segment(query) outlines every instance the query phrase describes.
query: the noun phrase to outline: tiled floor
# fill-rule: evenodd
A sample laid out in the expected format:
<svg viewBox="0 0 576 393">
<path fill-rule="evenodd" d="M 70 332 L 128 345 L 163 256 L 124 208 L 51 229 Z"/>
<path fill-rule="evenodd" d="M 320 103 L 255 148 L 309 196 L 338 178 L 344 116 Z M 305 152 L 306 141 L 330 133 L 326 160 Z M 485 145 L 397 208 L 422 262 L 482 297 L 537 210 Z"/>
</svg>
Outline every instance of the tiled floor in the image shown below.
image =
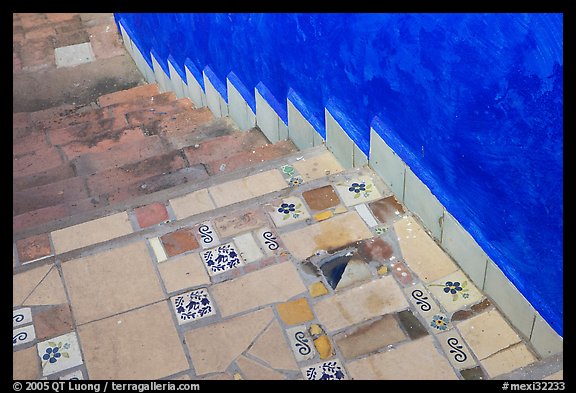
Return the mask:
<svg viewBox="0 0 576 393">
<path fill-rule="evenodd" d="M 327 151 L 317 150 L 304 159 L 293 158 L 293 162 L 254 175 L 221 183 L 142 208 L 136 208 L 15 243 L 13 339 L 14 378 L 41 379 L 414 379 L 491 379 L 537 362 L 539 358 L 484 295 L 430 237 L 415 218 L 394 198 L 390 190 L 367 168 L 344 171 L 337 167 Z M 330 212 L 330 216 L 318 221 L 315 213 Z M 287 181 L 296 175 L 301 176 L 297 185 Z"/>
</svg>

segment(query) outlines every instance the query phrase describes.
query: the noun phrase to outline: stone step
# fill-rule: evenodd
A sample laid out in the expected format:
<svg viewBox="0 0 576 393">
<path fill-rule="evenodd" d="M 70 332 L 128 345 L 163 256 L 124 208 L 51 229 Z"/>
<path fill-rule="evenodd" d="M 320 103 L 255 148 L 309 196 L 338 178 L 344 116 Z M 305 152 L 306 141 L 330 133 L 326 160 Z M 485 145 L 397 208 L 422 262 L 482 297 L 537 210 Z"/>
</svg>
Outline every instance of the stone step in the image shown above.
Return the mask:
<svg viewBox="0 0 576 393">
<path fill-rule="evenodd" d="M 19 191 L 13 192 L 13 209 L 15 216 L 30 211 L 36 210 L 50 206 L 57 205 L 64 202 L 69 202 L 83 199 L 89 197 L 88 192 L 83 178 L 77 177 L 72 177 L 60 181 Z"/>
<path fill-rule="evenodd" d="M 121 117 L 103 117 L 105 118 L 96 119 L 66 126 L 62 128 L 52 129 L 47 131 L 48 138 L 53 145 L 64 145 L 73 142 L 81 142 L 90 145 L 92 145 L 103 139 L 107 139 L 108 134 L 120 133 L 123 130 L 128 127 L 125 119 Z M 115 138 L 111 134 L 110 138 Z"/>
<path fill-rule="evenodd" d="M 213 117 L 207 115 L 205 109 L 195 109 L 191 100 L 187 98 L 177 100 L 146 108 L 141 106 L 137 110 L 133 110 L 125 114 L 128 124 L 133 127 L 139 126 L 143 129 L 146 135 L 155 135 L 159 134 L 158 125 L 169 118 L 177 117 L 178 115 L 183 116 L 184 113 L 189 114 L 187 118 L 197 122 L 209 121 Z"/>
<path fill-rule="evenodd" d="M 57 167 L 64 164 L 63 160 L 57 148 L 50 146 L 36 146 L 36 150 L 31 151 L 21 155 L 13 156 L 13 178 L 15 178 L 32 175 L 41 172 Z"/>
<path fill-rule="evenodd" d="M 57 182 L 75 176 L 73 166 L 69 163 L 65 163 L 65 164 L 32 174 L 28 176 L 17 177 L 13 178 L 13 191 L 18 191 Z"/>
<path fill-rule="evenodd" d="M 136 99 L 153 96 L 160 94 L 158 84 L 144 84 L 146 85 L 137 86 L 133 88 L 119 91 L 112 93 L 100 96 L 97 101 L 97 102 L 100 107 L 104 107 L 109 106 L 115 104 L 123 103 L 127 103 Z"/>
</svg>

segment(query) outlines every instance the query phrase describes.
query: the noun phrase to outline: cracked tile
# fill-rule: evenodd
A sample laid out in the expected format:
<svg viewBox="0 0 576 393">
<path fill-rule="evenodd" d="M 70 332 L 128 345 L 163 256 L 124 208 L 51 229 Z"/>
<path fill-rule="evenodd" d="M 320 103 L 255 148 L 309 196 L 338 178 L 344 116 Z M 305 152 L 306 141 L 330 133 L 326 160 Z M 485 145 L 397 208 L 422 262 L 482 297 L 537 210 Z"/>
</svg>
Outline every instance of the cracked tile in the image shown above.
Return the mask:
<svg viewBox="0 0 576 393">
<path fill-rule="evenodd" d="M 508 373 L 521 367 L 524 367 L 537 361 L 537 359 L 530 351 L 524 343 L 519 343 L 494 354 L 480 361 L 481 364 L 491 378 Z"/>
<path fill-rule="evenodd" d="M 13 275 L 12 298 L 13 296 L 13 307 L 20 306 L 36 287 L 45 277 L 53 266 L 52 264 L 45 264 L 23 272 Z"/>
<path fill-rule="evenodd" d="M 236 361 L 237 364 L 242 374 L 246 380 L 283 380 L 287 378 L 284 375 L 274 370 L 264 366 L 260 364 L 253 360 L 241 355 Z"/>
<path fill-rule="evenodd" d="M 67 299 L 61 278 L 57 268 L 54 265 L 52 268 L 27 298 L 23 303 L 23 305 L 31 306 L 34 305 L 48 305 L 66 303 Z"/>
<path fill-rule="evenodd" d="M 263 361 L 270 367 L 277 370 L 293 370 L 297 372 L 298 368 L 291 350 L 287 342 L 283 332 L 279 324 L 276 320 L 275 319 L 257 339 L 247 353 Z"/>
</svg>

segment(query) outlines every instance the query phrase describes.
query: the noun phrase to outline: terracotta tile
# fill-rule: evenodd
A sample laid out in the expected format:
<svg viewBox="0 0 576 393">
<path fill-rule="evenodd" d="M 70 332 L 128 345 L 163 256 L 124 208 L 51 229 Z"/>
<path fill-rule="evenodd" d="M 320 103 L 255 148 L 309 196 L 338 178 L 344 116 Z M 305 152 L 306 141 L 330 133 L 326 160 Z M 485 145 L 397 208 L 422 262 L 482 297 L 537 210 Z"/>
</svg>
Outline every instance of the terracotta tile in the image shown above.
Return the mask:
<svg viewBox="0 0 576 393">
<path fill-rule="evenodd" d="M 139 207 L 134 210 L 134 212 L 138 221 L 140 228 L 144 228 L 164 222 L 169 219 L 167 210 L 164 204 L 160 203 L 155 203 L 148 205 Z"/>
<path fill-rule="evenodd" d="M 358 251 L 361 256 L 367 261 L 372 261 L 387 262 L 394 255 L 394 251 L 393 247 L 389 242 L 382 238 L 378 237 L 374 238 L 371 238 L 363 241 L 358 244 Z"/>
<path fill-rule="evenodd" d="M 83 364 L 83 360 L 76 332 L 71 332 L 66 334 L 46 340 L 37 344 L 37 352 L 41 362 L 43 376 L 47 376 Z"/>
<path fill-rule="evenodd" d="M 387 314 L 380 319 L 367 325 L 360 326 L 351 332 L 340 333 L 334 336 L 334 340 L 344 358 L 348 360 L 363 355 L 373 352 L 388 345 L 403 341 L 407 338 L 396 320 L 391 314 Z"/>
<path fill-rule="evenodd" d="M 298 368 L 291 350 L 287 342 L 283 332 L 278 322 L 275 319 L 255 341 L 247 353 L 261 360 L 271 368 L 279 370 L 293 370 L 297 372 Z"/>
<path fill-rule="evenodd" d="M 134 87 L 129 89 L 123 90 L 118 91 L 100 96 L 97 101 L 99 106 L 103 107 L 108 106 L 115 104 L 127 102 L 140 98 L 152 96 L 160 94 L 158 84 L 145 84 L 143 85 Z"/>
<path fill-rule="evenodd" d="M 166 234 L 160 237 L 162 243 L 165 249 L 168 256 L 171 257 L 192 250 L 199 248 L 199 244 L 194 235 L 192 228 L 185 228 Z"/>
<path fill-rule="evenodd" d="M 440 355 L 434 344 L 432 336 L 427 336 L 422 338 L 399 345 L 392 350 L 372 355 L 359 360 L 354 361 L 347 363 L 347 368 L 350 375 L 353 379 L 366 380 L 383 380 L 387 379 L 402 380 L 437 380 L 458 379 L 450 364 L 447 359 Z"/>
<path fill-rule="evenodd" d="M 78 177 L 71 177 L 52 184 L 48 184 L 21 191 L 17 191 L 13 192 L 13 210 L 15 215 L 55 205 L 66 202 L 73 202 L 87 198 L 89 195 L 82 178 Z"/>
<path fill-rule="evenodd" d="M 344 380 L 348 379 L 347 374 L 339 359 L 331 359 L 323 362 L 307 366 L 301 369 L 303 375 L 305 379 L 310 380 Z"/>
<path fill-rule="evenodd" d="M 17 241 L 16 244 L 18 252 L 19 260 L 21 264 L 52 255 L 52 251 L 50 243 L 50 239 L 48 234 L 41 234 L 22 239 Z"/>
<path fill-rule="evenodd" d="M 332 175 L 343 171 L 344 169 L 330 152 L 326 152 L 317 156 L 294 162 L 292 165 L 302 177 L 305 182 L 321 178 L 332 174 Z"/>
<path fill-rule="evenodd" d="M 197 286 L 210 284 L 210 279 L 198 254 L 187 254 L 159 264 L 158 269 L 168 293 L 178 291 L 183 289 Z"/>
<path fill-rule="evenodd" d="M 13 176 L 18 177 L 29 176 L 37 172 L 41 172 L 51 168 L 57 167 L 63 164 L 61 156 L 55 147 L 48 147 L 50 148 L 39 149 L 13 158 Z"/>
<path fill-rule="evenodd" d="M 284 375 L 276 371 L 262 365 L 244 356 L 240 356 L 236 361 L 237 364 L 244 377 L 243 379 L 250 380 L 282 380 L 287 378 Z"/>
<path fill-rule="evenodd" d="M 394 196 L 390 196 L 369 203 L 369 207 L 376 218 L 383 224 L 387 224 L 389 225 L 398 220 L 405 211 L 402 205 L 398 202 Z"/>
<path fill-rule="evenodd" d="M 189 366 L 179 337 L 166 302 L 159 302 L 141 308 L 80 326 L 78 332 L 82 347 L 87 370 L 91 379 L 133 380 L 154 379 L 160 379 L 187 370 Z M 133 367 L 137 363 L 139 367 Z"/>
<path fill-rule="evenodd" d="M 13 352 L 13 364 L 12 370 L 13 380 L 38 380 L 41 376 L 41 368 L 39 359 L 36 351 L 36 347 L 33 346 L 25 349 Z"/>
<path fill-rule="evenodd" d="M 216 207 L 209 194 L 207 189 L 201 189 L 186 195 L 169 200 L 169 202 L 178 220 L 214 209 Z"/>
<path fill-rule="evenodd" d="M 267 225 L 266 217 L 262 211 L 258 209 L 252 210 L 245 210 L 238 212 L 234 212 L 217 218 L 213 220 L 215 228 L 222 238 L 229 237 Z"/>
<path fill-rule="evenodd" d="M 81 324 L 122 312 L 163 299 L 164 295 L 154 269 L 145 242 L 137 242 L 118 247 L 88 256 L 64 262 L 62 268 L 67 286 L 73 312 L 77 323 Z"/>
<path fill-rule="evenodd" d="M 276 307 L 279 315 L 283 322 L 287 325 L 294 325 L 302 323 L 314 319 L 314 316 L 309 306 L 308 302 L 306 298 L 300 298 L 288 302 L 277 304 Z"/>
<path fill-rule="evenodd" d="M 453 312 L 468 305 L 476 303 L 482 298 L 482 295 L 469 278 L 460 270 L 457 271 L 448 275 L 427 285 L 428 290 L 431 292 L 448 313 Z"/>
<path fill-rule="evenodd" d="M 404 310 L 397 314 L 399 320 L 404 329 L 408 334 L 411 339 L 414 340 L 424 336 L 428 335 L 428 331 L 426 329 L 418 319 L 414 315 L 410 310 Z"/>
<path fill-rule="evenodd" d="M 394 277 L 404 286 L 408 286 L 413 284 L 413 279 L 412 275 L 410 271 L 407 267 L 405 263 L 401 262 L 397 262 L 390 265 L 390 269 Z"/>
<path fill-rule="evenodd" d="M 67 304 L 62 304 L 57 306 L 41 311 L 35 313 L 34 317 L 34 321 L 36 329 L 36 333 L 39 340 L 64 334 L 74 330 L 74 324 L 71 313 L 70 308 Z"/>
<path fill-rule="evenodd" d="M 478 303 L 473 305 L 468 309 L 462 310 L 457 311 L 452 315 L 451 320 L 455 322 L 467 319 L 482 312 L 487 309 L 492 305 L 489 299 L 485 298 L 485 299 Z"/>
<path fill-rule="evenodd" d="M 338 205 L 340 201 L 337 194 L 334 189 L 330 184 L 326 186 L 303 192 L 302 196 L 308 205 L 312 210 L 324 210 Z"/>
<path fill-rule="evenodd" d="M 499 375 L 507 373 L 536 362 L 537 358 L 533 355 L 524 343 L 519 343 L 492 355 L 480 361 L 481 364 L 488 374 L 491 379 Z"/>
<path fill-rule="evenodd" d="M 38 186 L 57 182 L 75 176 L 71 163 L 67 163 L 62 165 L 32 174 L 28 176 L 20 177 L 13 177 L 13 186 L 14 190 L 22 191 L 22 190 Z"/>
</svg>

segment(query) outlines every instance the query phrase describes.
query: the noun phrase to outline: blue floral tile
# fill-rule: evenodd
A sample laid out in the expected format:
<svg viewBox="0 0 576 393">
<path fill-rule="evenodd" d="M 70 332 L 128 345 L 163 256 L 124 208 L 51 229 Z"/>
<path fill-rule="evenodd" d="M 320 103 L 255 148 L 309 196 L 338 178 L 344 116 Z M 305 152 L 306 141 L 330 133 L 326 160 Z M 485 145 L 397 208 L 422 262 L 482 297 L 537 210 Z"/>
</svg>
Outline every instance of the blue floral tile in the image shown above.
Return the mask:
<svg viewBox="0 0 576 393">
<path fill-rule="evenodd" d="M 269 213 L 277 228 L 297 222 L 305 221 L 310 218 L 310 215 L 300 198 L 294 197 L 283 198 L 279 205 L 273 205 L 273 209 Z"/>
<path fill-rule="evenodd" d="M 77 337 L 75 331 L 67 334 L 56 337 L 37 344 L 37 351 L 41 361 L 43 375 L 46 376 L 81 365 L 83 362 Z"/>
<path fill-rule="evenodd" d="M 21 309 L 13 310 L 13 328 L 31 323 L 32 323 L 32 319 L 31 310 L 30 308 L 19 308 Z"/>
<path fill-rule="evenodd" d="M 59 378 L 59 380 L 83 380 L 85 379 L 83 375 L 82 370 L 78 370 L 71 373 L 64 375 Z"/>
<path fill-rule="evenodd" d="M 236 248 L 233 242 L 228 242 L 230 243 L 223 244 L 217 247 L 203 251 L 200 253 L 202 260 L 206 267 L 210 276 L 213 276 L 238 267 L 245 265 L 240 253 Z"/>
<path fill-rule="evenodd" d="M 199 242 L 204 250 L 205 249 L 218 245 L 220 242 L 219 238 L 210 221 L 206 221 L 199 224 L 196 228 L 197 234 L 200 240 Z"/>
<path fill-rule="evenodd" d="M 348 379 L 345 371 L 341 363 L 338 359 L 333 359 L 316 364 L 305 367 L 301 369 L 303 375 L 306 380 L 343 380 Z"/>
<path fill-rule="evenodd" d="M 479 290 L 474 285 L 471 281 L 462 271 L 459 270 L 427 285 L 428 290 L 431 292 L 448 313 L 456 311 L 479 301 L 483 297 Z"/>
<path fill-rule="evenodd" d="M 354 179 L 336 184 L 336 188 L 342 200 L 346 206 L 351 206 L 376 200 L 381 198 L 383 196 L 375 186 L 372 180 L 369 176 L 362 176 Z"/>
<path fill-rule="evenodd" d="M 436 334 L 446 331 L 452 328 L 452 325 L 449 319 L 445 314 L 441 313 L 437 313 L 430 316 L 426 320 L 430 331 Z"/>
<path fill-rule="evenodd" d="M 174 296 L 170 298 L 172 306 L 176 315 L 179 325 L 187 323 L 207 317 L 216 313 L 212 300 L 206 288 L 201 288 Z"/>
<path fill-rule="evenodd" d="M 299 362 L 307 360 L 313 358 L 316 354 L 315 346 L 306 328 L 303 324 L 302 326 L 297 326 L 286 330 L 290 344 L 292 350 L 297 361 Z"/>
<path fill-rule="evenodd" d="M 35 330 L 33 325 L 30 325 L 22 327 L 13 330 L 13 347 L 30 342 L 34 341 L 36 337 L 35 334 Z"/>
</svg>

